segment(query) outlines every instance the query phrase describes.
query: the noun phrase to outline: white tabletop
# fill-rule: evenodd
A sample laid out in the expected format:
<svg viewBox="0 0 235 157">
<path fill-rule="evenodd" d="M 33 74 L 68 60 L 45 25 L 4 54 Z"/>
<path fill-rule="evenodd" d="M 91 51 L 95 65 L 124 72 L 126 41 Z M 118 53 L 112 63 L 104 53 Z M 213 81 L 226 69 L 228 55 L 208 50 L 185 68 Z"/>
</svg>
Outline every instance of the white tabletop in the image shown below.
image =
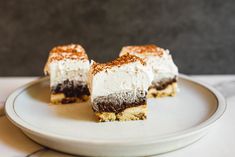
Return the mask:
<svg viewBox="0 0 235 157">
<path fill-rule="evenodd" d="M 219 89 L 226 98 L 227 100 L 227 109 L 224 115 L 218 122 L 210 132 L 203 138 L 197 142 L 185 148 L 179 150 L 157 156 L 160 157 L 205 157 L 203 156 L 210 157 L 220 157 L 224 156 L 229 157 L 235 157 L 235 92 L 235 75 L 202 75 L 200 76 L 192 76 L 195 78 L 212 85 Z M 24 135 L 19 129 L 12 124 L 10 122 L 6 117 L 3 110 L 4 102 L 9 94 L 15 89 L 20 86 L 37 78 L 35 77 L 13 77 L 15 78 L 2 77 L 0 80 L 0 157 L 50 157 L 71 156 L 48 149 L 35 143 Z"/>
</svg>

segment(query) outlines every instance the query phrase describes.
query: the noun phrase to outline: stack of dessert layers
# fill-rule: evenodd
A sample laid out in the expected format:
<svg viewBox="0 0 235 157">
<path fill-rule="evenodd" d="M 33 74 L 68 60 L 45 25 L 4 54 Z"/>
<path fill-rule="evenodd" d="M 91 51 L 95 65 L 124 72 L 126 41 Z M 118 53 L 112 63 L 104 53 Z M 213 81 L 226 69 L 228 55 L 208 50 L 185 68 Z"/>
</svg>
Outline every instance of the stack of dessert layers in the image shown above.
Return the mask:
<svg viewBox="0 0 235 157">
<path fill-rule="evenodd" d="M 69 44 L 71 45 L 58 46 L 52 49 L 49 54 L 48 60 L 45 66 L 44 70 L 45 74 L 50 74 L 51 99 L 51 103 L 56 104 L 62 103 L 63 104 L 78 102 L 88 100 L 90 94 L 88 89 L 87 82 L 88 73 L 90 65 L 87 54 L 86 54 L 84 49 L 81 45 Z"/>
<path fill-rule="evenodd" d="M 50 75 L 51 97 L 51 102 L 55 104 L 60 103 L 64 104 L 88 100 L 88 96 L 90 96 L 91 104 L 93 110 L 100 122 L 113 121 L 142 120 L 147 118 L 147 97 L 155 97 L 172 96 L 176 95 L 178 70 L 174 63 L 168 50 L 165 50 L 154 45 L 136 46 L 129 46 L 123 47 L 119 57 L 111 62 L 103 63 L 92 62 L 91 66 L 84 49 L 79 45 L 70 44 L 70 45 L 58 46 L 51 50 L 47 63 L 45 67 L 45 72 Z"/>
<path fill-rule="evenodd" d="M 145 45 L 143 46 L 127 46 L 123 47 L 120 53 L 120 56 L 124 55 L 128 53 L 134 55 L 135 55 L 143 59 L 152 70 L 154 77 L 151 85 L 148 90 L 148 98 L 155 97 L 176 96 L 177 87 L 178 69 L 176 65 L 174 63 L 172 57 L 169 52 L 169 50 L 165 50 L 162 48 L 158 47 L 155 45 Z"/>
<path fill-rule="evenodd" d="M 147 66 L 145 62 L 140 58 L 133 55 L 127 54 L 122 56 L 111 62 L 106 63 L 102 64 L 97 63 L 93 63 L 90 69 L 89 76 L 89 87 L 91 94 L 91 100 L 93 109 L 100 121 L 111 121 L 118 120 L 122 121 L 129 120 L 141 120 L 146 118 L 147 114 L 147 102 L 146 95 L 148 88 L 151 83 L 152 79 L 152 72 Z"/>
</svg>

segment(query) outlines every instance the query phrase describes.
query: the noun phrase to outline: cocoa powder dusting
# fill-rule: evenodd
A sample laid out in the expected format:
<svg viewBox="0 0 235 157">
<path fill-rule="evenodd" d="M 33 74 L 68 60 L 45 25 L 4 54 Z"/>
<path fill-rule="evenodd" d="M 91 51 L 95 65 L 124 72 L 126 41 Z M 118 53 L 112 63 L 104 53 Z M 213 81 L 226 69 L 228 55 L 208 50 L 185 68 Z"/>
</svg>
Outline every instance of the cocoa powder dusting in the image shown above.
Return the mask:
<svg viewBox="0 0 235 157">
<path fill-rule="evenodd" d="M 132 55 L 128 53 L 110 62 L 106 63 L 98 63 L 94 62 L 91 67 L 92 69 L 92 74 L 95 74 L 103 70 L 109 69 L 115 66 L 119 66 L 118 67 L 122 65 L 138 61 L 142 64 L 145 65 L 146 63 L 140 58 L 134 55 Z"/>
</svg>

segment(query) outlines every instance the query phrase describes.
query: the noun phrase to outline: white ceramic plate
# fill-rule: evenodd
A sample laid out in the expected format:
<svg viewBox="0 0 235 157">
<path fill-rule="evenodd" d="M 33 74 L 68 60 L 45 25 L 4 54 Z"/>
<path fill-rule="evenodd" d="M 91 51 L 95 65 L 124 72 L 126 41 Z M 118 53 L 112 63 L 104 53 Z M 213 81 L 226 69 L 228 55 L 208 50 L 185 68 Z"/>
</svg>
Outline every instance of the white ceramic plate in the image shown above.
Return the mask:
<svg viewBox="0 0 235 157">
<path fill-rule="evenodd" d="M 5 108 L 8 118 L 25 133 L 28 137 L 41 144 L 57 150 L 73 154 L 92 156 L 144 156 L 162 153 L 178 149 L 186 146 L 196 141 L 205 135 L 211 127 L 222 115 L 225 110 L 226 106 L 224 98 L 213 88 L 198 82 L 188 77 L 181 75 L 179 81 L 180 92 L 174 97 L 148 100 L 148 105 L 149 111 L 147 120 L 143 121 L 115 122 L 97 123 L 90 106 L 89 102 L 85 103 L 65 105 L 53 105 L 49 104 L 49 82 L 48 78 L 43 78 L 22 87 L 11 94 L 7 100 Z"/>
</svg>

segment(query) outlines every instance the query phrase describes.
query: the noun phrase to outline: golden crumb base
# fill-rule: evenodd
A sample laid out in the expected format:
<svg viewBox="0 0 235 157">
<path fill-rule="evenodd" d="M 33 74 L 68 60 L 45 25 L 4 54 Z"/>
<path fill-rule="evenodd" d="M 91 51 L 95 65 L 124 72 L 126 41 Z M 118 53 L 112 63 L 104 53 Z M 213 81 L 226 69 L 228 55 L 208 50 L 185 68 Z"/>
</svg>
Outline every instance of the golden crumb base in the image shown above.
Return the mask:
<svg viewBox="0 0 235 157">
<path fill-rule="evenodd" d="M 81 97 L 80 98 L 76 97 L 66 97 L 63 93 L 60 93 L 56 94 L 51 94 L 50 99 L 51 103 L 54 104 L 65 104 L 79 102 L 83 102 L 88 100 L 89 98 L 89 96 L 85 95 L 84 95 Z"/>
<path fill-rule="evenodd" d="M 166 87 L 166 88 L 162 90 L 158 90 L 154 88 L 149 89 L 147 94 L 147 98 L 158 98 L 170 96 L 175 96 L 177 91 L 177 83 L 175 82 L 171 84 Z"/>
<path fill-rule="evenodd" d="M 109 112 L 104 112 L 100 113 L 96 112 L 95 114 L 98 118 L 100 123 L 101 122 L 116 121 L 122 121 L 139 120 L 143 120 L 147 118 L 147 105 L 145 104 L 135 107 L 132 107 L 128 108 L 123 111 L 119 113 Z"/>
</svg>

